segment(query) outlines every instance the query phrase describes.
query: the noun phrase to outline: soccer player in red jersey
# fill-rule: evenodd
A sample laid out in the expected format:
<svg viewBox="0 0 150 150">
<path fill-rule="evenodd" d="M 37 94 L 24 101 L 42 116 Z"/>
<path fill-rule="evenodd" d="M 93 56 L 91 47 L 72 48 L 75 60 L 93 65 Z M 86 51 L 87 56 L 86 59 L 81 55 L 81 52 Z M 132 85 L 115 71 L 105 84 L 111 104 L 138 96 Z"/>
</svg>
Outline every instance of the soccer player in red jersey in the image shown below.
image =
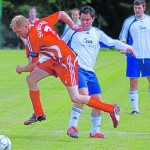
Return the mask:
<svg viewBox="0 0 150 150">
<path fill-rule="evenodd" d="M 29 18 L 28 19 L 32 26 L 33 25 L 34 25 L 35 22 L 39 20 L 39 18 L 37 18 L 37 11 L 36 7 L 30 7 L 29 10 Z M 28 61 L 30 61 L 29 58 L 30 53 L 27 45 L 27 40 L 22 37 L 20 37 L 24 44 L 26 52 L 26 56 L 28 59 Z"/>
<path fill-rule="evenodd" d="M 40 99 L 40 91 L 37 85 L 38 81 L 42 79 L 51 75 L 56 76 L 54 77 L 59 77 L 61 81 L 66 87 L 72 102 L 76 103 L 85 104 L 89 106 L 109 113 L 113 123 L 114 128 L 118 127 L 120 117 L 119 114 L 120 109 L 117 105 L 113 104 L 107 104 L 94 98 L 93 96 L 80 95 L 78 91 L 78 62 L 75 54 L 65 43 L 65 42 L 60 39 L 58 35 L 54 29 L 54 25 L 60 20 L 68 24 L 73 30 L 77 31 L 81 31 L 85 28 L 86 24 L 78 26 L 75 26 L 73 22 L 69 16 L 63 11 L 59 11 L 45 18 L 39 20 L 32 26 L 30 22 L 24 16 L 20 15 L 13 18 L 10 25 L 12 29 L 17 35 L 27 39 L 27 45 L 30 52 L 31 62 L 24 66 L 16 66 L 16 71 L 19 75 L 23 72 L 30 72 L 26 79 L 28 85 L 30 98 L 33 106 L 34 112 L 30 119 L 24 122 L 25 125 L 29 125 L 39 121 L 45 120 L 46 116 L 42 107 Z M 44 59 L 38 62 L 40 54 L 44 55 Z"/>
</svg>

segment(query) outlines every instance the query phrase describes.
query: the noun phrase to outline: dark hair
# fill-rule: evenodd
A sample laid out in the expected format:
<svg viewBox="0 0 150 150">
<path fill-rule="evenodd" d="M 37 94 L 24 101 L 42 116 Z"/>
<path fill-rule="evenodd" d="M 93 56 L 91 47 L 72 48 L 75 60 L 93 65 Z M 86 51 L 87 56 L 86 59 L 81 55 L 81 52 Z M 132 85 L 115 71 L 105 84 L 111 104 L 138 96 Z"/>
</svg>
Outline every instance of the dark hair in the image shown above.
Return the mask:
<svg viewBox="0 0 150 150">
<path fill-rule="evenodd" d="M 95 11 L 92 7 L 88 6 L 84 6 L 86 7 L 82 7 L 80 11 L 80 16 L 83 12 L 83 14 L 90 14 L 90 15 L 92 18 L 95 17 Z"/>
<path fill-rule="evenodd" d="M 146 5 L 146 1 L 144 0 L 134 0 L 134 5 L 141 5 L 142 4 L 144 8 Z"/>
</svg>

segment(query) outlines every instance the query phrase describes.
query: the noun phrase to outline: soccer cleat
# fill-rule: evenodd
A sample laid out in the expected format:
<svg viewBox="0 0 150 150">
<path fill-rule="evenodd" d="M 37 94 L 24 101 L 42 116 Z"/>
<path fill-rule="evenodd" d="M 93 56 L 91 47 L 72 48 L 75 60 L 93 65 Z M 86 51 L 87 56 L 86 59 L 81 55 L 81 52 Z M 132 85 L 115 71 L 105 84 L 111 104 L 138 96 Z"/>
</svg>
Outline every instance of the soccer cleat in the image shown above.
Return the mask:
<svg viewBox="0 0 150 150">
<path fill-rule="evenodd" d="M 68 135 L 73 138 L 79 138 L 79 136 L 78 131 L 76 127 L 73 126 L 69 128 L 67 132 L 67 136 Z"/>
<path fill-rule="evenodd" d="M 120 116 L 119 115 L 120 109 L 118 105 L 114 104 L 114 108 L 113 112 L 110 112 L 110 116 L 113 122 L 113 125 L 115 129 L 119 124 Z"/>
<path fill-rule="evenodd" d="M 90 132 L 89 138 L 99 138 L 104 139 L 106 137 L 102 134 L 98 133 L 94 135 L 93 136 Z"/>
<path fill-rule="evenodd" d="M 133 111 L 132 110 L 131 115 L 138 115 L 140 113 L 137 111 Z"/>
<path fill-rule="evenodd" d="M 46 115 L 44 114 L 40 116 L 36 116 L 34 113 L 31 118 L 23 123 L 25 124 L 23 125 L 28 125 L 33 124 L 38 121 L 42 121 L 46 120 Z"/>
</svg>

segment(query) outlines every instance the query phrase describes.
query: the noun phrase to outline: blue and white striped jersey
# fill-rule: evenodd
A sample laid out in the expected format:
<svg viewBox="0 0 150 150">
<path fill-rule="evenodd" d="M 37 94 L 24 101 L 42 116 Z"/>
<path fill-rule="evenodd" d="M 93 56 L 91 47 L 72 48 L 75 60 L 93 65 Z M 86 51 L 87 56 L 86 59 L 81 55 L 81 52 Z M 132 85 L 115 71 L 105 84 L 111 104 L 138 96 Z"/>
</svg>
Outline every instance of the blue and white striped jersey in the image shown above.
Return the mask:
<svg viewBox="0 0 150 150">
<path fill-rule="evenodd" d="M 84 69 L 88 71 L 93 71 L 94 73 L 94 69 L 93 68 L 95 64 L 97 56 L 101 46 L 102 44 L 105 48 L 106 46 L 110 48 L 112 48 L 113 47 L 118 49 L 122 49 L 124 50 L 128 48 L 129 46 L 118 40 L 115 40 L 106 35 L 106 34 L 97 28 L 93 27 L 90 28 L 90 29 L 82 31 L 83 32 L 76 32 L 70 29 L 68 32 L 61 37 L 70 47 L 77 55 L 79 66 Z"/>
<path fill-rule="evenodd" d="M 122 41 L 124 41 L 128 43 L 128 44 L 133 46 L 137 58 L 150 58 L 150 16 L 146 15 L 144 15 L 143 18 L 139 19 L 138 19 L 134 16 L 132 16 L 126 19 L 124 22 L 121 33 L 120 32 L 119 39 Z"/>
</svg>

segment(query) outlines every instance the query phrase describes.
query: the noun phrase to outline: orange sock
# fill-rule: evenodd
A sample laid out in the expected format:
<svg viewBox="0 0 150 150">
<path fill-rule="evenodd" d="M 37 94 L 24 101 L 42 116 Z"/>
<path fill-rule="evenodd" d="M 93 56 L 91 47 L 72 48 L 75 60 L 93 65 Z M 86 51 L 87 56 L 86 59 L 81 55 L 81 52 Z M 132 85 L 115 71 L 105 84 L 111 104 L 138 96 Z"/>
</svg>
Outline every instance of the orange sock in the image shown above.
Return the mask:
<svg viewBox="0 0 150 150">
<path fill-rule="evenodd" d="M 40 116 L 44 114 L 42 106 L 40 100 L 40 92 L 38 91 L 29 91 L 30 98 L 32 103 L 35 115 Z"/>
<path fill-rule="evenodd" d="M 101 110 L 107 112 L 112 112 L 114 109 L 114 105 L 110 104 L 107 104 L 98 100 L 93 97 L 91 97 L 88 103 L 88 106 Z"/>
</svg>

